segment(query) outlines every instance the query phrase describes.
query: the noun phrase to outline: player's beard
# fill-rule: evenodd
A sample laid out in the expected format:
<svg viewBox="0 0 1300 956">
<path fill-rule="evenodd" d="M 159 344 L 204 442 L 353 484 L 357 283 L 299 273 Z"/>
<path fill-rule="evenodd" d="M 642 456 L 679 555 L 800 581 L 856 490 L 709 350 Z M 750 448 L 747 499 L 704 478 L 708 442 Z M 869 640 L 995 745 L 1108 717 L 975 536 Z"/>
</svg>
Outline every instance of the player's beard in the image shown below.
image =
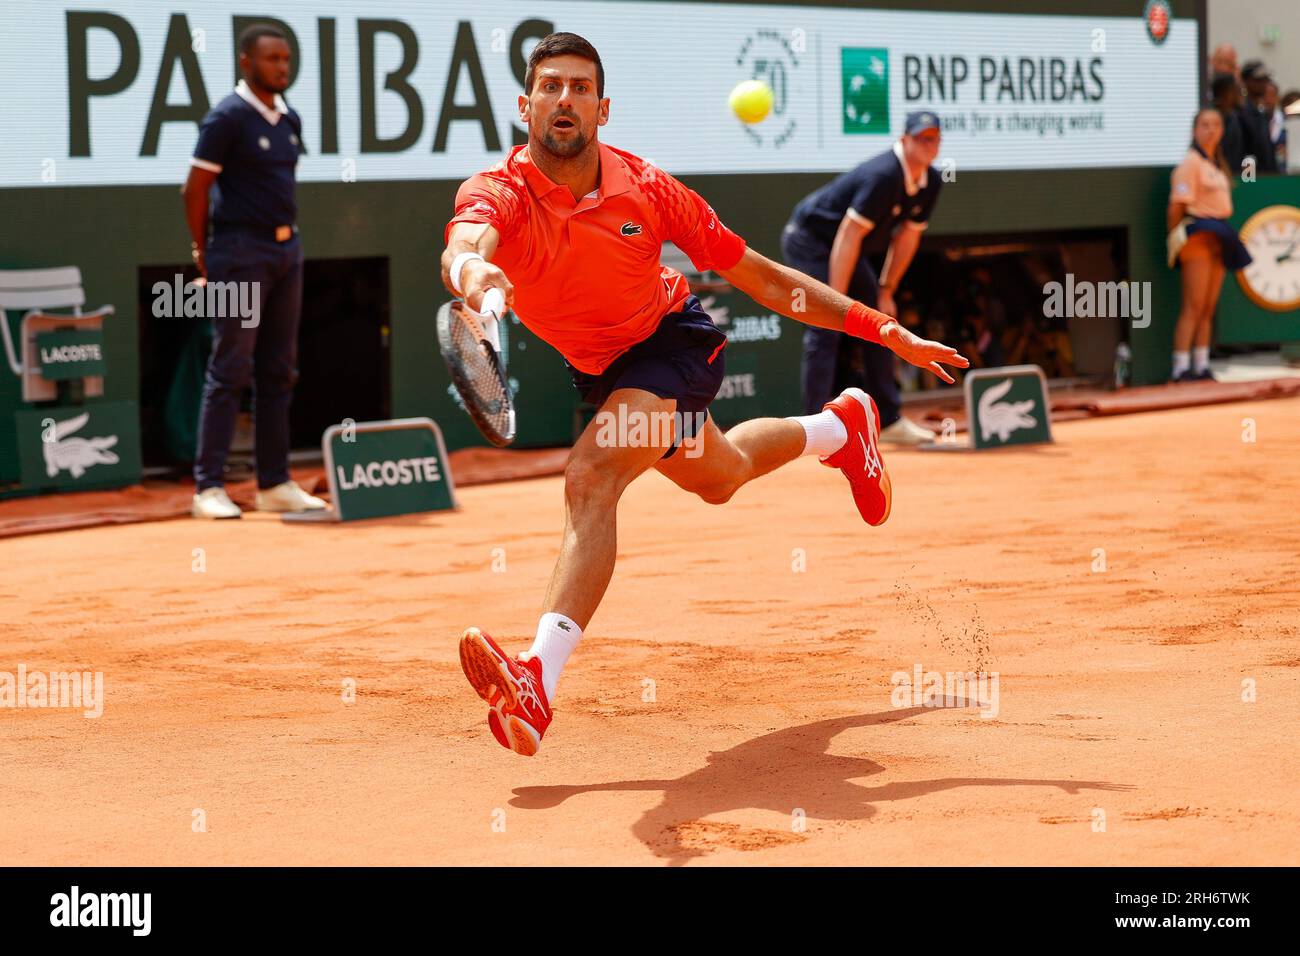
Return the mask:
<svg viewBox="0 0 1300 956">
<path fill-rule="evenodd" d="M 551 154 L 558 158 L 565 159 L 571 158 L 580 154 L 585 150 L 591 141 L 591 136 L 586 134 L 576 117 L 565 116 L 573 122 L 577 133 L 565 142 L 554 136 L 554 128 L 548 125 L 547 131 L 541 136 L 541 143 Z"/>
<path fill-rule="evenodd" d="M 278 71 L 258 70 L 254 72 L 254 81 L 260 88 L 273 94 L 283 94 L 289 87 L 288 76 L 279 76 Z"/>
</svg>

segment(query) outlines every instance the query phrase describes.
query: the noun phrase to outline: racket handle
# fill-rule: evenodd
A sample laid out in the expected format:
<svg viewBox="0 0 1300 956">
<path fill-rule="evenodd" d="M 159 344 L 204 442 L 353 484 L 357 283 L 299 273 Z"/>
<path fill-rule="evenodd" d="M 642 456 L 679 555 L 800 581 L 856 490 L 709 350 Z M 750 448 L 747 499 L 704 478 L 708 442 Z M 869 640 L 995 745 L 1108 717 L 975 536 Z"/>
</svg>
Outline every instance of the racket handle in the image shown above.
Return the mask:
<svg viewBox="0 0 1300 956">
<path fill-rule="evenodd" d="M 505 304 L 504 293 L 498 288 L 487 289 L 482 298 L 478 314 L 485 316 L 490 316 L 499 321 L 505 316 Z"/>
<path fill-rule="evenodd" d="M 504 295 L 499 288 L 490 288 L 482 297 L 479 310 L 480 322 L 486 339 L 494 351 L 500 354 L 500 334 L 498 328 L 498 323 L 505 315 Z"/>
</svg>

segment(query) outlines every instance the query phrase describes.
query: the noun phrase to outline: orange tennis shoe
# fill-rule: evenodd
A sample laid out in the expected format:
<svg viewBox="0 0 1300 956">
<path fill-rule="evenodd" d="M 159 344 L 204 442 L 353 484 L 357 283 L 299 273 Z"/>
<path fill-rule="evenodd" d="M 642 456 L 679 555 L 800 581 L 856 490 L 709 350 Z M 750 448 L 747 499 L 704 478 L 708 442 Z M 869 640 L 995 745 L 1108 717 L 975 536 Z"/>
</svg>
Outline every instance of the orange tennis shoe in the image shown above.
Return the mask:
<svg viewBox="0 0 1300 956">
<path fill-rule="evenodd" d="M 829 456 L 819 459 L 825 465 L 840 469 L 849 481 L 855 502 L 863 519 L 872 526 L 882 525 L 889 517 L 892 500 L 891 482 L 884 467 L 879 448 L 880 416 L 873 399 L 860 388 L 847 388 L 835 399 L 824 405 L 845 423 L 849 439 L 841 449 Z"/>
<path fill-rule="evenodd" d="M 536 657 L 525 661 L 509 658 L 489 635 L 471 626 L 463 634 L 459 649 L 460 659 L 465 675 L 480 697 L 490 704 L 488 722 L 493 735 L 502 746 L 524 756 L 535 755 L 553 716 L 542 681 L 542 661 Z"/>
</svg>

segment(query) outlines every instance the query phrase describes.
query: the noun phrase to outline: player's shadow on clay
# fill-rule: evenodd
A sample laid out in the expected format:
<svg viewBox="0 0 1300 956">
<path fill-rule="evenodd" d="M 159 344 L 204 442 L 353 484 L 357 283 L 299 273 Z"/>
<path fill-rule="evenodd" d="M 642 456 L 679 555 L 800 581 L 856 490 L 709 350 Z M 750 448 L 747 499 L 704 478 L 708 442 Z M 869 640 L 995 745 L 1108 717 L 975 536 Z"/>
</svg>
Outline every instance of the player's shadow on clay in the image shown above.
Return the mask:
<svg viewBox="0 0 1300 956">
<path fill-rule="evenodd" d="M 657 857 L 679 866 L 719 845 L 745 849 L 762 848 L 800 839 L 782 831 L 752 830 L 704 821 L 710 815 L 745 808 L 766 809 L 786 816 L 801 807 L 809 819 L 858 821 L 868 819 L 877 812 L 874 804 L 918 797 L 958 787 L 1051 786 L 1072 794 L 1082 790 L 1128 790 L 1128 786 L 1092 781 L 1027 778 L 942 778 L 865 787 L 850 781 L 883 772 L 884 768 L 873 760 L 827 753 L 832 739 L 847 730 L 905 720 L 935 709 L 916 707 L 818 721 L 773 732 L 711 755 L 706 766 L 678 778 L 638 780 L 570 786 L 517 787 L 510 805 L 528 809 L 548 809 L 575 795 L 592 792 L 662 790 L 663 801 L 640 817 L 631 830 Z M 946 707 L 970 707 L 965 700 L 949 698 Z"/>
</svg>

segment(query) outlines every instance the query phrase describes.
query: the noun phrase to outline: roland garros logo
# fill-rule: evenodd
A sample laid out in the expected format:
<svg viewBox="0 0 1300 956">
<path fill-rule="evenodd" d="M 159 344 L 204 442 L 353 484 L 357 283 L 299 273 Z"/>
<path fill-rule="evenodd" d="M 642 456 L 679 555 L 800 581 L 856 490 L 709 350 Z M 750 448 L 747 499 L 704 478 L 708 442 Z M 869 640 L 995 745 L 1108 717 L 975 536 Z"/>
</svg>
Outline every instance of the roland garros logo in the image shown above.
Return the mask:
<svg viewBox="0 0 1300 956">
<path fill-rule="evenodd" d="M 750 35 L 742 44 L 735 59 L 739 80 L 759 80 L 767 84 L 773 92 L 773 103 L 770 117 L 763 124 L 742 124 L 743 129 L 756 146 L 780 148 L 792 139 L 798 125 L 792 111 L 788 111 L 789 95 L 798 74 L 801 56 L 806 50 L 806 37 L 804 29 L 795 29 L 788 32 L 766 29 L 761 29 Z"/>
<path fill-rule="evenodd" d="M 1172 19 L 1171 9 L 1167 0 L 1147 0 L 1143 15 L 1148 35 L 1154 44 L 1161 45 L 1167 39 Z"/>
</svg>

